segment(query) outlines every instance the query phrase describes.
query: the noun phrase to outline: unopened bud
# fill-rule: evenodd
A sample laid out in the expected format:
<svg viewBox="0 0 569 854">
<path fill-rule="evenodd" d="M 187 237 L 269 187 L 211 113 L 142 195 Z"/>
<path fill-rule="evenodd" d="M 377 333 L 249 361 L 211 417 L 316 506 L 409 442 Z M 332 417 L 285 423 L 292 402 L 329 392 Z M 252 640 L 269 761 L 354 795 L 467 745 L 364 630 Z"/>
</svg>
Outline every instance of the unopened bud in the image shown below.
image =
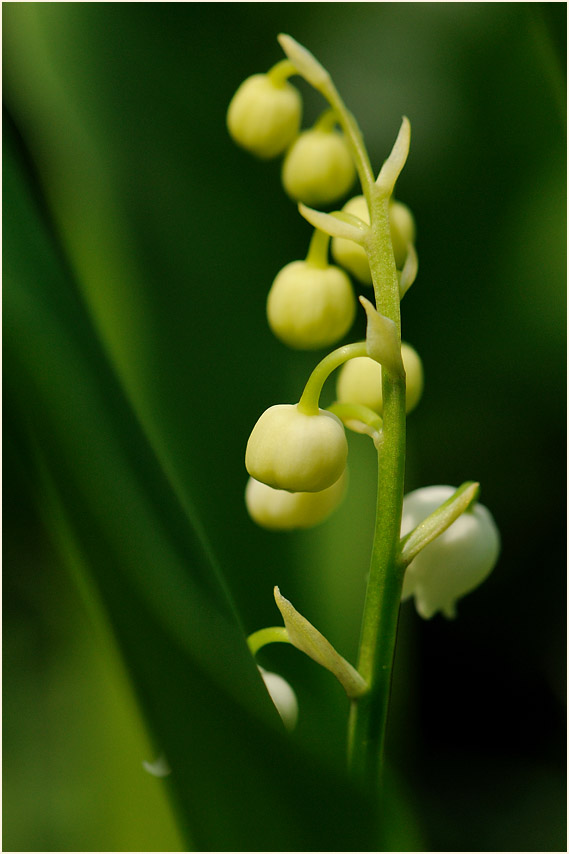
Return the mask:
<svg viewBox="0 0 569 854">
<path fill-rule="evenodd" d="M 319 409 L 317 414 L 307 415 L 299 411 L 296 405 L 282 404 L 271 407 L 262 414 L 252 431 L 246 449 L 246 468 L 251 477 L 275 488 L 296 492 L 320 492 L 335 483 L 345 470 L 348 448 L 345 432 L 340 420 L 331 413 Z"/>
<path fill-rule="evenodd" d="M 366 406 L 381 415 L 383 411 L 382 380 L 382 369 L 379 363 L 368 357 L 359 357 L 350 360 L 340 370 L 337 382 L 337 400 L 340 402 L 360 404 Z M 406 412 L 408 413 L 416 407 L 422 395 L 424 380 L 422 362 L 416 351 L 404 341 L 401 345 L 401 354 L 406 376 Z"/>
<path fill-rule="evenodd" d="M 255 74 L 244 81 L 237 90 L 229 106 L 227 116 L 227 125 L 231 136 L 237 144 L 259 157 L 269 159 L 281 154 L 290 144 L 298 133 L 302 114 L 302 102 L 298 90 L 285 80 L 275 79 L 266 74 Z"/>
<path fill-rule="evenodd" d="M 349 148 L 343 135 L 335 130 L 312 129 L 301 133 L 287 153 L 283 165 L 282 176 L 283 186 L 291 198 L 309 205 L 330 204 L 343 196 L 350 190 L 355 178 L 355 168 Z"/>
<path fill-rule="evenodd" d="M 267 305 L 268 322 L 275 335 L 288 346 L 299 349 L 318 349 L 336 343 L 348 332 L 354 320 L 356 305 L 351 282 L 344 271 L 334 266 L 318 267 L 305 261 L 296 261 L 288 264 L 276 276 L 268 296 Z"/>
<path fill-rule="evenodd" d="M 310 528 L 326 520 L 342 501 L 346 490 L 347 476 L 346 470 L 336 482 L 326 489 L 318 492 L 291 492 L 271 487 L 252 478 L 248 481 L 245 493 L 246 506 L 250 517 L 260 526 L 270 530 L 289 530 Z"/>
</svg>

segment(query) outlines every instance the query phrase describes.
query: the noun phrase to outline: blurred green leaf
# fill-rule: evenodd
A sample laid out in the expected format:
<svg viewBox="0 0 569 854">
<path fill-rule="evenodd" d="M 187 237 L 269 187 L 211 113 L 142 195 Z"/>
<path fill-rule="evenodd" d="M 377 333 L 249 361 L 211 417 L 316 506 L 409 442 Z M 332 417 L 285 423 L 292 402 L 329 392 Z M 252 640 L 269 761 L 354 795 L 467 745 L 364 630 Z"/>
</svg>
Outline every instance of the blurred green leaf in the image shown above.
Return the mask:
<svg viewBox="0 0 569 854">
<path fill-rule="evenodd" d="M 98 600 L 107 611 L 158 748 L 164 751 L 173 769 L 170 782 L 181 816 L 200 850 L 300 850 L 365 845 L 369 835 L 368 811 L 343 778 L 329 773 L 287 740 L 246 646 L 245 639 L 216 568 L 199 532 L 199 524 L 187 515 L 153 453 L 102 349 L 57 245 L 42 220 L 17 155 L 14 135 L 6 132 L 3 200 L 10 213 L 4 232 L 4 267 L 5 363 L 9 409 L 30 444 L 41 477 L 43 508 L 69 563 L 93 576 Z M 335 817 L 333 828 L 326 817 L 330 809 Z"/>
<path fill-rule="evenodd" d="M 419 623 L 407 605 L 402 609 L 388 755 L 410 783 L 433 849 L 464 848 L 465 827 L 478 846 L 518 850 L 531 838 L 548 848 L 562 849 L 565 712 L 565 596 L 565 577 L 562 456 L 565 445 L 565 142 L 562 129 L 563 85 L 556 56 L 564 50 L 566 8 L 560 4 L 175 4 L 14 3 L 3 5 L 4 97 L 30 156 L 16 181 L 6 161 L 4 210 L 5 298 L 5 420 L 42 488 L 44 514 L 74 570 L 94 613 L 108 611 L 127 667 L 145 668 L 134 680 L 157 746 L 186 764 L 197 737 L 176 730 L 200 720 L 186 705 L 200 703 L 206 720 L 195 773 L 199 775 L 216 720 L 225 727 L 235 705 L 242 710 L 233 733 L 221 742 L 244 768 L 217 786 L 221 757 L 205 775 L 210 801 L 179 779 L 168 782 L 200 814 L 195 845 L 201 845 L 225 797 L 249 845 L 251 792 L 261 839 L 274 808 L 280 809 L 283 843 L 310 847 L 320 834 L 321 802 L 315 795 L 323 768 L 298 745 L 307 743 L 337 769 L 344 766 L 346 700 L 333 678 L 290 649 L 262 651 L 261 663 L 288 676 L 297 691 L 301 710 L 298 731 L 286 742 L 251 723 L 238 687 L 215 652 L 194 648 L 198 632 L 182 623 L 187 599 L 208 602 L 200 621 L 209 624 L 220 607 L 221 638 L 237 638 L 232 665 L 245 655 L 233 610 L 189 526 L 205 527 L 248 633 L 274 621 L 273 584 L 279 584 L 351 661 L 355 656 L 373 518 L 375 479 L 368 449 L 354 436 L 350 444 L 350 488 L 342 509 L 322 527 L 290 537 L 256 530 L 243 509 L 243 453 L 249 429 L 265 406 L 296 399 L 314 362 L 313 355 L 287 352 L 266 330 L 264 298 L 277 269 L 306 253 L 310 231 L 280 190 L 279 163 L 261 164 L 233 147 L 225 132 L 225 107 L 241 79 L 279 60 L 275 35 L 283 29 L 301 40 L 329 67 L 365 134 L 375 166 L 386 156 L 404 111 L 413 124 L 413 146 L 398 192 L 416 215 L 421 272 L 404 305 L 404 336 L 418 348 L 426 368 L 426 395 L 409 421 L 408 488 L 475 477 L 500 525 L 504 544 L 500 566 L 453 623 Z M 22 599 L 10 624 L 28 643 L 42 607 L 73 632 L 67 604 L 37 588 L 38 567 L 23 573 L 27 511 L 14 508 L 4 531 L 17 556 L 4 569 Z M 49 811 L 45 790 L 68 785 L 39 759 L 18 768 L 18 791 L 28 793 L 19 815 Z M 390 807 L 389 849 L 421 849 L 408 811 L 396 796 Z M 9 659 L 4 690 L 45 699 L 51 688 Z M 338 845 L 352 847 L 341 807 L 345 782 L 339 771 L 331 776 L 330 812 L 338 816 Z M 159 709 L 157 689 L 177 678 L 180 710 Z M 280 726 L 252 672 L 251 706 Z M 496 767 L 508 799 L 483 795 Z M 322 102 L 305 91 L 305 125 L 321 112 Z M 8 466 L 5 495 L 30 489 Z M 94 817 L 106 777 L 91 770 Z M 41 730 L 42 707 L 27 703 L 29 727 Z M 4 827 L 13 826 L 14 797 L 6 803 Z M 34 197 L 20 217 L 14 200 Z M 217 673 L 212 688 L 203 674 L 210 664 Z M 547 835 L 540 786 L 548 795 Z M 57 387 L 64 373 L 75 378 L 66 389 Z M 179 585 L 181 601 L 161 585 Z M 524 786 L 508 786 L 524 770 Z"/>
</svg>

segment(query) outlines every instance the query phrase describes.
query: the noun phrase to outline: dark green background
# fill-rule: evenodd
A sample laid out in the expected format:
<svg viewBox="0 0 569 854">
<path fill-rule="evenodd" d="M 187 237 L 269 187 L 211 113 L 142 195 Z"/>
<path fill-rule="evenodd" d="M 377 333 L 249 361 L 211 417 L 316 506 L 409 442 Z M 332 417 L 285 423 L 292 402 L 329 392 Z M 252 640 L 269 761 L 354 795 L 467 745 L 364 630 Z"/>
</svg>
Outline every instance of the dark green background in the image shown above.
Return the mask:
<svg viewBox="0 0 569 854">
<path fill-rule="evenodd" d="M 196 848 L 208 850 L 422 850 L 562 850 L 565 846 L 565 483 L 565 4 L 196 3 L 4 3 L 4 848 L 14 850 L 181 850 L 183 845 L 161 783 L 141 772 L 141 761 L 166 748 L 175 770 L 170 788 Z M 291 535 L 262 533 L 248 520 L 243 503 L 245 442 L 256 417 L 270 404 L 295 401 L 317 356 L 284 350 L 267 329 L 263 305 L 273 276 L 284 264 L 305 254 L 311 232 L 280 188 L 278 162 L 261 163 L 233 146 L 225 130 L 225 109 L 241 80 L 281 59 L 275 35 L 292 33 L 325 63 L 361 126 L 378 169 L 406 113 L 412 122 L 412 150 L 397 191 L 417 217 L 420 275 L 403 303 L 404 336 L 424 358 L 425 398 L 409 419 L 408 488 L 477 478 L 503 535 L 502 559 L 484 586 L 460 603 L 458 620 L 422 622 L 408 603 L 402 612 L 389 740 L 391 823 L 380 843 L 368 829 L 369 806 L 343 780 L 346 699 L 332 677 L 287 647 L 264 651 L 261 663 L 286 675 L 300 696 L 300 723 L 291 743 L 281 735 L 248 659 L 231 607 L 201 545 L 202 530 L 247 633 L 279 621 L 271 595 L 274 583 L 351 661 L 355 659 L 373 519 L 375 455 L 363 437 L 350 437 L 350 492 L 340 511 L 318 530 Z M 323 104 L 302 82 L 307 127 Z M 364 334 L 361 316 L 351 338 Z"/>
</svg>

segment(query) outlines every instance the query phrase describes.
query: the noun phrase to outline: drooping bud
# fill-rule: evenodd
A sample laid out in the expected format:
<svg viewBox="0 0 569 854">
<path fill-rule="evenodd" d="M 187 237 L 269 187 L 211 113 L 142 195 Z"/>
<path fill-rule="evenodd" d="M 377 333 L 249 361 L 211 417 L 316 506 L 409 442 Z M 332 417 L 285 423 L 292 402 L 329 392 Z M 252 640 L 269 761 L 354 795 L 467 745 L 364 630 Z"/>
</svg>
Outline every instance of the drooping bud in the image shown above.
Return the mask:
<svg viewBox="0 0 569 854">
<path fill-rule="evenodd" d="M 268 322 L 275 335 L 288 346 L 298 349 L 319 349 L 336 343 L 348 332 L 354 320 L 356 305 L 351 283 L 347 275 L 340 268 L 330 265 L 319 267 L 305 261 L 294 261 L 285 266 L 276 276 L 268 296 L 267 305 Z"/>
<path fill-rule="evenodd" d="M 302 102 L 298 90 L 289 83 L 277 75 L 265 74 L 255 74 L 248 78 L 239 86 L 229 106 L 227 116 L 227 125 L 231 136 L 237 144 L 261 158 L 268 159 L 283 153 L 299 132 L 302 110 Z"/>
<path fill-rule="evenodd" d="M 477 502 L 463 513 L 442 533 L 424 547 L 412 560 L 405 572 L 402 600 L 414 596 L 416 609 L 423 618 L 430 619 L 439 609 L 447 618 L 455 617 L 457 600 L 478 586 L 494 568 L 500 551 L 500 536 L 494 520 L 487 508 Z M 403 536 L 409 533 L 455 493 L 455 488 L 448 486 L 434 486 L 416 490 L 404 498 L 401 532 Z"/>
<path fill-rule="evenodd" d="M 332 486 L 345 471 L 348 447 L 344 429 L 339 419 L 331 413 L 319 409 L 317 414 L 309 415 L 300 412 L 297 405 L 282 404 L 271 407 L 262 414 L 252 431 L 246 449 L 246 468 L 251 477 L 275 488 L 295 492 L 318 492 Z"/>
<path fill-rule="evenodd" d="M 284 678 L 278 674 L 265 670 L 259 666 L 259 670 L 269 694 L 287 730 L 291 731 L 295 728 L 298 718 L 298 703 L 296 695 L 290 684 Z"/>
<path fill-rule="evenodd" d="M 319 492 L 291 492 L 271 487 L 252 478 L 248 481 L 245 492 L 246 507 L 251 518 L 260 526 L 270 530 L 289 530 L 310 528 L 326 520 L 331 513 L 338 507 L 344 497 L 347 481 L 347 469 L 333 485 Z"/>
<path fill-rule="evenodd" d="M 389 206 L 390 230 L 396 266 L 399 271 L 403 268 L 407 257 L 409 243 L 413 244 L 415 237 L 415 226 L 413 217 L 408 207 L 399 201 L 391 200 Z M 370 285 L 372 281 L 367 255 L 363 247 L 350 240 L 339 237 L 335 237 L 332 242 L 332 255 L 337 262 L 355 276 L 364 284 Z M 345 212 L 356 216 L 369 225 L 370 220 L 369 210 L 364 196 L 360 195 L 349 200 L 342 209 Z"/>
<path fill-rule="evenodd" d="M 337 382 L 337 400 L 340 402 L 362 404 L 381 415 L 383 411 L 382 378 L 382 369 L 379 363 L 368 357 L 359 357 L 350 360 L 340 370 Z M 422 395 L 424 380 L 422 363 L 418 353 L 408 344 L 402 341 L 401 350 L 402 360 L 406 375 L 406 412 L 408 413 L 416 407 Z"/>
<path fill-rule="evenodd" d="M 335 130 L 316 127 L 300 134 L 287 153 L 283 164 L 282 179 L 285 190 L 292 199 L 310 205 L 330 204 L 345 195 L 351 187 L 355 179 L 355 168 L 349 148 L 343 135 Z"/>
</svg>

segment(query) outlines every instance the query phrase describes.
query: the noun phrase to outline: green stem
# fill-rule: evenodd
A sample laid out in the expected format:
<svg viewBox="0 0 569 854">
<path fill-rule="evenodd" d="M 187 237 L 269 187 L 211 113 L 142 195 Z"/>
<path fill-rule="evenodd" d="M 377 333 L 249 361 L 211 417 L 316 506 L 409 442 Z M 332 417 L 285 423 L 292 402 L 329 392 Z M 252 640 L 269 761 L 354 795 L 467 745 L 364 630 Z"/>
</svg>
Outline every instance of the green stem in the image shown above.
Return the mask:
<svg viewBox="0 0 569 854">
<path fill-rule="evenodd" d="M 305 260 L 308 265 L 320 269 L 326 269 L 328 266 L 328 249 L 331 236 L 316 228 L 312 236 L 309 246 L 308 252 Z"/>
<path fill-rule="evenodd" d="M 332 80 L 329 78 L 318 88 L 322 95 L 326 98 L 337 115 L 337 119 L 343 130 L 351 149 L 352 154 L 361 185 L 369 207 L 371 207 L 371 189 L 374 184 L 374 177 L 370 161 L 360 129 L 355 118 L 345 105 Z"/>
<path fill-rule="evenodd" d="M 343 346 L 331 352 L 315 367 L 308 380 L 298 404 L 298 410 L 302 413 L 308 415 L 317 415 L 319 411 L 319 400 L 323 385 L 331 373 L 347 361 L 353 358 L 367 355 L 366 341 Z"/>
<path fill-rule="evenodd" d="M 338 121 L 336 110 L 332 109 L 326 109 L 320 116 L 313 125 L 314 130 L 329 132 L 333 130 Z"/>
<path fill-rule="evenodd" d="M 405 465 L 405 377 L 400 377 L 383 367 L 382 373 L 383 411 L 383 440 L 378 452 L 378 488 L 375 532 L 362 626 L 358 670 L 370 687 L 368 694 L 352 704 L 349 728 L 349 755 L 351 769 L 370 791 L 379 790 L 381 785 L 385 739 L 403 574 L 398 562 Z M 373 190 L 371 196 L 371 231 L 368 252 L 377 308 L 385 316 L 394 321 L 400 333 L 400 310 L 398 281 L 389 230 L 388 198 Z"/>
<path fill-rule="evenodd" d="M 380 431 L 382 427 L 382 419 L 377 413 L 368 407 L 362 404 L 356 404 L 341 402 L 335 402 L 326 409 L 338 416 L 343 423 L 347 426 L 352 422 L 356 421 L 376 432 Z"/>
<path fill-rule="evenodd" d="M 379 450 L 382 440 L 382 419 L 374 411 L 363 405 L 359 404 L 355 404 L 336 402 L 327 408 L 327 410 L 338 417 L 347 428 L 355 432 L 368 435 L 373 440 L 375 447 Z"/>
<path fill-rule="evenodd" d="M 286 627 L 281 626 L 261 629 L 251 634 L 247 639 L 247 643 L 253 656 L 264 646 L 271 643 L 280 642 L 291 643 Z"/>
<path fill-rule="evenodd" d="M 403 576 L 403 570 L 399 563 L 400 536 L 405 464 L 405 374 L 398 375 L 383 365 L 382 374 L 383 406 L 383 440 L 378 445 L 378 488 L 375 532 L 361 634 L 358 670 L 369 686 L 368 693 L 352 703 L 349 730 L 350 765 L 354 773 L 370 792 L 378 791 L 380 785 L 392 670 Z M 336 112 L 352 153 L 370 213 L 370 228 L 365 247 L 369 259 L 377 310 L 395 324 L 399 340 L 401 331 L 399 285 L 390 233 L 388 205 L 393 186 L 405 160 L 409 129 L 405 119 L 391 156 L 391 168 L 379 184 L 375 182 L 368 154 L 357 122 L 345 106 L 328 73 L 311 54 L 287 36 L 280 36 L 280 42 L 289 57 L 296 58 L 304 76 L 325 97 Z M 327 361 L 346 348 L 341 348 L 320 363 L 311 377 L 299 404 L 301 410 L 313 415 L 323 381 L 330 372 Z"/>
<path fill-rule="evenodd" d="M 287 59 L 283 59 L 270 68 L 267 75 L 276 86 L 284 86 L 290 76 L 292 76 L 298 73 L 293 63 Z"/>
</svg>

